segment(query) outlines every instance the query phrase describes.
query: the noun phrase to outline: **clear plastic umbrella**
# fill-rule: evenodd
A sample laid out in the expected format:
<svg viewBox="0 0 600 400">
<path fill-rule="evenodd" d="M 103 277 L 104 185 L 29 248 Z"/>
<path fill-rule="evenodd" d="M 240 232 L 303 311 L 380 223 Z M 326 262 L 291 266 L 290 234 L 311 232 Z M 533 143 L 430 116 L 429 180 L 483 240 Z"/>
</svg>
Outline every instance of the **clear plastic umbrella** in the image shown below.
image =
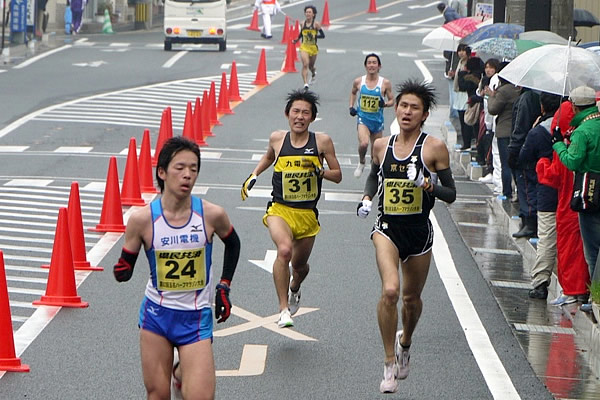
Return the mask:
<svg viewBox="0 0 600 400">
<path fill-rule="evenodd" d="M 559 95 L 567 95 L 574 88 L 584 85 L 591 87 L 596 90 L 600 90 L 600 55 L 586 49 L 564 45 L 549 44 L 544 46 L 532 49 L 518 56 L 503 69 L 499 75 L 513 84 Z"/>
<path fill-rule="evenodd" d="M 555 44 L 566 45 L 568 44 L 568 40 L 555 33 L 550 31 L 540 30 L 534 30 L 532 31 L 527 31 L 519 34 L 519 39 L 531 40 L 536 41 L 542 42 L 548 44 Z"/>
</svg>

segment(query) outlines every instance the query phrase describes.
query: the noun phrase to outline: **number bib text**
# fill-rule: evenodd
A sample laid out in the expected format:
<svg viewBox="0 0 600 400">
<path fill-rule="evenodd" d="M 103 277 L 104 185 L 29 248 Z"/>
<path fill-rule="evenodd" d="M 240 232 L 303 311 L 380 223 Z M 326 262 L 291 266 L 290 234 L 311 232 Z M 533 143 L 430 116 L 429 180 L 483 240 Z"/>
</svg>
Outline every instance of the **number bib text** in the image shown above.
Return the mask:
<svg viewBox="0 0 600 400">
<path fill-rule="evenodd" d="M 174 250 L 161 250 L 156 252 L 157 289 L 163 291 L 187 291 L 203 289 L 206 285 L 206 280 L 205 247 L 198 249 Z"/>
<path fill-rule="evenodd" d="M 285 201 L 293 202 L 314 201 L 317 197 L 318 188 L 317 183 L 317 178 L 312 171 L 301 170 L 293 171 L 287 170 L 282 172 L 282 196 Z"/>
<path fill-rule="evenodd" d="M 360 99 L 360 109 L 365 112 L 367 112 L 374 113 L 379 111 L 379 103 L 380 97 L 376 96 L 361 94 Z"/>
<path fill-rule="evenodd" d="M 383 205 L 384 213 L 388 215 L 405 215 L 418 214 L 422 212 L 422 195 L 423 191 L 421 187 L 416 187 L 412 181 L 407 179 L 386 178 L 383 183 L 384 187 L 384 198 Z"/>
</svg>

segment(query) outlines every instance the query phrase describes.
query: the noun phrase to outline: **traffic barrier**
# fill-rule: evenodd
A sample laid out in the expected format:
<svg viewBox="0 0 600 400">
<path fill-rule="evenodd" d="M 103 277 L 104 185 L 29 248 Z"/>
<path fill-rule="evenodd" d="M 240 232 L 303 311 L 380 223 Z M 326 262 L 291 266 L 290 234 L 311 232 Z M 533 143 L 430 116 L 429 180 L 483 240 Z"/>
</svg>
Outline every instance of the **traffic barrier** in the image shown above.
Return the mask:
<svg viewBox="0 0 600 400">
<path fill-rule="evenodd" d="M 195 142 L 200 146 L 208 146 L 204 139 L 205 135 L 205 131 L 203 128 L 204 121 L 202 121 L 203 117 L 202 107 L 203 107 L 199 96 L 196 99 L 193 116 L 194 129 L 195 133 Z"/>
<path fill-rule="evenodd" d="M 89 303 L 81 301 L 81 297 L 77 295 L 75 279 L 75 273 L 73 265 L 73 260 L 69 235 L 67 208 L 61 207 L 59 211 L 51 260 L 46 290 L 45 294 L 40 299 L 33 302 L 34 305 L 60 306 L 66 307 L 83 308 L 88 307 Z"/>
<path fill-rule="evenodd" d="M 74 270 L 102 271 L 104 268 L 97 266 L 92 266 L 87 260 L 81 208 L 78 182 L 72 182 L 67 210 L 68 210 L 68 219 L 69 233 L 73 262 Z"/>
<path fill-rule="evenodd" d="M 5 269 L 3 253 L 0 249 L 0 336 L 3 340 L 0 340 L 0 371 L 17 372 L 30 372 L 29 366 L 21 363 L 20 358 L 16 357 L 13 332 L 12 322 Z"/>
<path fill-rule="evenodd" d="M 155 188 L 154 183 L 152 165 L 151 160 L 150 137 L 150 133 L 149 129 L 145 129 L 143 135 L 140 153 L 138 163 L 138 168 L 140 175 L 140 188 L 143 193 L 158 193 L 157 189 Z"/>
<path fill-rule="evenodd" d="M 114 34 L 114 31 L 113 31 L 109 13 L 108 9 L 104 9 L 104 21 L 102 31 L 103 34 Z"/>
<path fill-rule="evenodd" d="M 209 96 L 206 90 L 203 93 L 203 97 L 202 106 L 200 110 L 202 118 L 201 124 L 202 134 L 204 137 L 214 136 L 215 135 L 211 132 L 209 104 Z"/>
<path fill-rule="evenodd" d="M 167 107 L 162 114 L 160 127 L 154 154 L 152 158 L 152 166 L 157 166 L 158 158 L 161 149 L 165 142 L 169 139 L 173 137 L 171 111 L 171 107 Z"/>
<path fill-rule="evenodd" d="M 294 73 L 298 72 L 296 69 L 294 59 L 294 55 L 291 53 L 296 51 L 296 49 L 291 40 L 289 38 L 286 50 L 286 55 L 284 69 L 283 67 L 282 72 L 290 73 Z"/>
<path fill-rule="evenodd" d="M 265 50 L 264 47 L 261 51 L 259 62 L 258 66 L 255 80 L 251 83 L 254 85 L 269 85 L 269 82 L 267 81 L 266 66 L 266 59 Z"/>
<path fill-rule="evenodd" d="M 112 156 L 109 161 L 109 165 L 106 184 L 104 193 L 103 206 L 99 224 L 97 224 L 95 228 L 91 228 L 88 230 L 95 232 L 125 232 L 125 227 L 123 223 L 122 207 L 119 188 L 119 181 L 116 157 Z"/>
<path fill-rule="evenodd" d="M 367 12 L 370 13 L 376 13 L 378 12 L 376 4 L 376 0 L 370 0 L 370 3 L 369 8 Z"/>
<path fill-rule="evenodd" d="M 187 104 L 186 112 L 183 129 L 182 136 L 186 138 L 199 144 L 197 139 L 198 137 L 195 132 L 194 119 L 194 115 L 192 112 L 192 106 L 190 101 L 188 101 Z"/>
<path fill-rule="evenodd" d="M 214 81 L 211 81 L 211 84 L 209 92 L 209 117 L 211 127 L 218 126 L 222 125 L 218 118 L 216 101 L 216 85 Z"/>
<path fill-rule="evenodd" d="M 243 101 L 242 97 L 240 96 L 239 89 L 236 61 L 232 61 L 228 93 L 229 99 L 231 101 Z"/>
<path fill-rule="evenodd" d="M 289 17 L 286 14 L 285 19 L 283 33 L 282 38 L 280 44 L 286 44 L 290 36 Z"/>
<path fill-rule="evenodd" d="M 234 114 L 230 107 L 229 102 L 227 83 L 226 73 L 222 72 L 219 94 L 219 98 L 218 103 L 217 112 L 221 114 Z"/>
<path fill-rule="evenodd" d="M 328 2 L 329 1 L 325 0 L 324 8 L 323 13 L 321 24 L 322 27 L 329 27 L 330 25 L 329 9 Z"/>
<path fill-rule="evenodd" d="M 260 29 L 258 26 L 258 9 L 255 9 L 253 13 L 251 21 L 249 26 L 245 28 L 248 30 L 256 31 L 260 31 Z"/>
<path fill-rule="evenodd" d="M 124 178 L 121 190 L 121 199 L 122 205 L 137 206 L 143 206 L 146 204 L 141 195 L 140 179 L 138 167 L 137 150 L 136 141 L 134 137 L 131 137 L 129 143 L 128 153 L 124 175 Z"/>
</svg>

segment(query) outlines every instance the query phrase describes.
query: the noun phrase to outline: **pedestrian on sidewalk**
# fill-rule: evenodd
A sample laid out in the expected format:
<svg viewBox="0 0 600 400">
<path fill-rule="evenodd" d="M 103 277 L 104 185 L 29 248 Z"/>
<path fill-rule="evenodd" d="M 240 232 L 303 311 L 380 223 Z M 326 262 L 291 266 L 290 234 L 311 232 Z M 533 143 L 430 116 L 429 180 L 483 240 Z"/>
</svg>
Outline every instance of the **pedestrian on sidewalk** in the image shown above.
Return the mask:
<svg viewBox="0 0 600 400">
<path fill-rule="evenodd" d="M 480 125 L 477 146 L 478 161 L 485 167 L 485 174 L 478 180 L 483 183 L 493 183 L 493 164 L 492 143 L 494 135 L 494 117 L 489 113 L 488 106 L 489 91 L 485 89 L 495 90 L 499 82 L 497 75 L 500 63 L 499 59 L 491 58 L 485 62 L 484 73 L 479 86 L 476 92 L 477 99 L 473 100 L 482 103 L 483 121 L 484 123 Z"/>
<path fill-rule="evenodd" d="M 384 129 L 384 120 L 383 111 L 385 107 L 390 107 L 394 105 L 394 100 L 392 86 L 389 80 L 379 75 L 381 68 L 381 62 L 379 56 L 374 53 L 366 55 L 364 62 L 366 74 L 356 78 L 353 82 L 351 91 L 349 112 L 352 117 L 357 116 L 358 150 L 359 161 L 357 167 L 354 172 L 354 177 L 360 178 L 365 167 L 367 150 L 370 142 L 372 152 L 372 144 L 376 139 L 381 137 Z"/>
<path fill-rule="evenodd" d="M 423 305 L 421 294 L 426 282 L 432 255 L 433 228 L 428 216 L 437 198 L 451 204 L 456 198 L 455 184 L 449 164 L 449 155 L 445 142 L 424 132 L 422 128 L 437 100 L 433 88 L 427 84 L 407 79 L 397 87 L 396 114 L 401 133 L 377 139 L 374 143 L 372 164 L 365 186 L 363 198 L 357 208 L 357 216 L 364 218 L 369 214 L 375 194 L 379 196 L 377 217 L 371 235 L 375 249 L 382 290 L 377 307 L 377 315 L 384 348 L 384 377 L 380 384 L 380 390 L 383 394 L 396 392 L 398 387 L 397 379 L 407 379 L 409 372 L 410 348 L 414 332 L 421 314 Z M 402 330 L 397 331 L 398 321 L 398 302 L 401 298 Z M 402 276 L 401 281 L 399 275 L 399 265 Z"/>
<path fill-rule="evenodd" d="M 212 342 L 213 336 L 212 303 L 215 298 L 215 316 L 220 324 L 229 318 L 231 307 L 229 298 L 230 286 L 239 259 L 240 241 L 224 209 L 217 205 L 191 195 L 200 170 L 200 151 L 198 145 L 178 135 L 165 142 L 158 157 L 156 178 L 161 191 L 161 197 L 131 214 L 127 223 L 124 246 L 114 270 L 116 281 L 123 282 L 130 280 L 140 250 L 143 246 L 150 268 L 150 274 L 139 314 L 140 345 L 143 379 L 149 399 L 171 399 L 171 384 L 187 399 L 202 393 L 202 398 L 214 399 L 216 381 Z M 216 235 L 224 244 L 223 268 L 219 283 L 213 286 L 212 246 Z M 179 360 L 174 366 L 174 349 L 177 349 Z"/>
<path fill-rule="evenodd" d="M 458 44 L 457 53 L 459 59 L 456 70 L 450 70 L 447 75 L 453 79 L 454 100 L 453 107 L 458 112 L 463 145 L 459 150 L 468 150 L 471 146 L 471 140 L 473 137 L 473 127 L 466 124 L 464 120 L 464 115 L 467 108 L 468 95 L 466 89 L 461 89 L 459 86 L 459 73 L 467 71 L 466 63 L 471 56 L 471 51 L 470 47 L 464 44 Z"/>
<path fill-rule="evenodd" d="M 74 34 L 78 34 L 82 26 L 83 12 L 85 8 L 87 0 L 70 0 L 70 6 L 72 14 L 72 19 L 73 23 L 72 32 Z"/>
<path fill-rule="evenodd" d="M 553 147 L 561 161 L 569 170 L 574 171 L 576 181 L 581 180 L 583 185 L 592 181 L 600 182 L 600 114 L 596 105 L 596 94 L 594 89 L 586 86 L 580 86 L 570 91 L 569 98 L 575 115 L 570 123 L 575 128 L 570 137 L 571 142 L 568 146 L 564 143 L 562 133 L 558 130 L 553 131 Z M 577 188 L 585 193 L 583 201 L 588 209 L 578 211 L 580 228 L 584 247 L 584 254 L 588 265 L 589 275 L 592 281 L 600 280 L 600 272 L 596 271 L 596 263 L 600 246 L 600 184 Z M 582 305 L 582 311 L 591 311 L 591 302 Z M 587 178 L 583 176 L 587 173 Z"/>
<path fill-rule="evenodd" d="M 263 220 L 277 249 L 277 257 L 273 265 L 273 275 L 280 313 L 278 323 L 279 328 L 292 327 L 294 323 L 291 317 L 298 311 L 301 294 L 300 287 L 310 271 L 308 262 L 316 237 L 320 230 L 317 205 L 321 192 L 323 178 L 338 184 L 342 178 L 341 168 L 335 154 L 335 150 L 332 139 L 324 133 L 309 131 L 309 126 L 315 119 L 317 115 L 318 95 L 310 91 L 298 90 L 288 94 L 285 112 L 289 126 L 288 130 L 278 130 L 271 133 L 267 150 L 250 175 L 242 185 L 241 194 L 242 201 L 246 200 L 259 175 L 274 164 L 272 179 L 272 199 L 267 205 L 267 210 Z M 290 282 L 290 262 L 292 270 Z M 328 168 L 323 167 L 326 160 Z"/>
<path fill-rule="evenodd" d="M 272 39 L 271 17 L 275 15 L 279 12 L 281 12 L 281 8 L 279 2 L 276 0 L 255 0 L 254 8 L 261 11 L 259 12 L 262 14 L 263 24 L 261 36 L 266 39 Z"/>
</svg>

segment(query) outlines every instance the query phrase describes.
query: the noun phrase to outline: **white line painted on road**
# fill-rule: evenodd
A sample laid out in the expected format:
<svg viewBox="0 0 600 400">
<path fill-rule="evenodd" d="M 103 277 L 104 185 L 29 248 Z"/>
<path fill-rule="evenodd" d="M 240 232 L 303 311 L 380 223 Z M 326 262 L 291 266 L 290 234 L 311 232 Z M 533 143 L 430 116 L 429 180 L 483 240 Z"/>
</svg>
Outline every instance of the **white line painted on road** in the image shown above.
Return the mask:
<svg viewBox="0 0 600 400">
<path fill-rule="evenodd" d="M 45 52 L 29 59 L 20 64 L 15 66 L 14 69 L 20 69 L 28 66 L 41 59 L 51 55 L 58 52 L 65 50 L 72 47 L 72 45 L 64 45 L 64 46 Z"/>
<path fill-rule="evenodd" d="M 430 219 L 434 229 L 435 240 L 433 246 L 433 253 L 436 267 L 458 318 L 470 348 L 491 393 L 494 399 L 511 400 L 521 399 L 496 352 L 458 273 L 443 232 L 438 223 L 435 215 L 431 214 Z"/>
<path fill-rule="evenodd" d="M 367 18 L 368 21 L 382 21 L 392 19 L 404 15 L 401 13 L 396 13 L 398 14 L 394 14 L 384 17 L 377 17 Z"/>
<path fill-rule="evenodd" d="M 415 63 L 418 68 L 421 72 L 424 78 L 424 83 L 431 83 L 433 79 L 433 78 L 431 74 L 425 65 L 422 61 L 423 60 L 414 60 Z"/>
<path fill-rule="evenodd" d="M 243 350 L 240 362 L 240 367 L 236 370 L 216 370 L 216 376 L 254 376 L 261 375 L 264 371 L 266 363 L 267 353 L 267 345 L 257 345 L 245 344 Z"/>
<path fill-rule="evenodd" d="M 0 152 L 22 152 L 28 149 L 30 147 L 28 146 L 0 146 Z"/>
<path fill-rule="evenodd" d="M 444 17 L 440 14 L 432 17 L 410 23 L 410 25 L 418 25 L 435 20 L 437 20 Z"/>
<path fill-rule="evenodd" d="M 54 152 L 61 153 L 88 153 L 93 150 L 93 147 L 79 146 L 61 146 L 54 150 Z"/>
<path fill-rule="evenodd" d="M 379 30 L 381 32 L 390 33 L 407 29 L 407 27 L 401 26 L 393 26 L 391 27 L 383 28 Z"/>
<path fill-rule="evenodd" d="M 48 186 L 51 182 L 52 184 L 53 180 L 33 179 L 14 179 L 4 184 L 6 185 L 4 186 L 18 186 L 33 187 L 31 186 L 39 187 L 43 187 Z"/>
<path fill-rule="evenodd" d="M 162 67 L 165 68 L 169 68 L 173 66 L 177 61 L 188 53 L 188 51 L 180 51 L 168 60 Z"/>
</svg>

